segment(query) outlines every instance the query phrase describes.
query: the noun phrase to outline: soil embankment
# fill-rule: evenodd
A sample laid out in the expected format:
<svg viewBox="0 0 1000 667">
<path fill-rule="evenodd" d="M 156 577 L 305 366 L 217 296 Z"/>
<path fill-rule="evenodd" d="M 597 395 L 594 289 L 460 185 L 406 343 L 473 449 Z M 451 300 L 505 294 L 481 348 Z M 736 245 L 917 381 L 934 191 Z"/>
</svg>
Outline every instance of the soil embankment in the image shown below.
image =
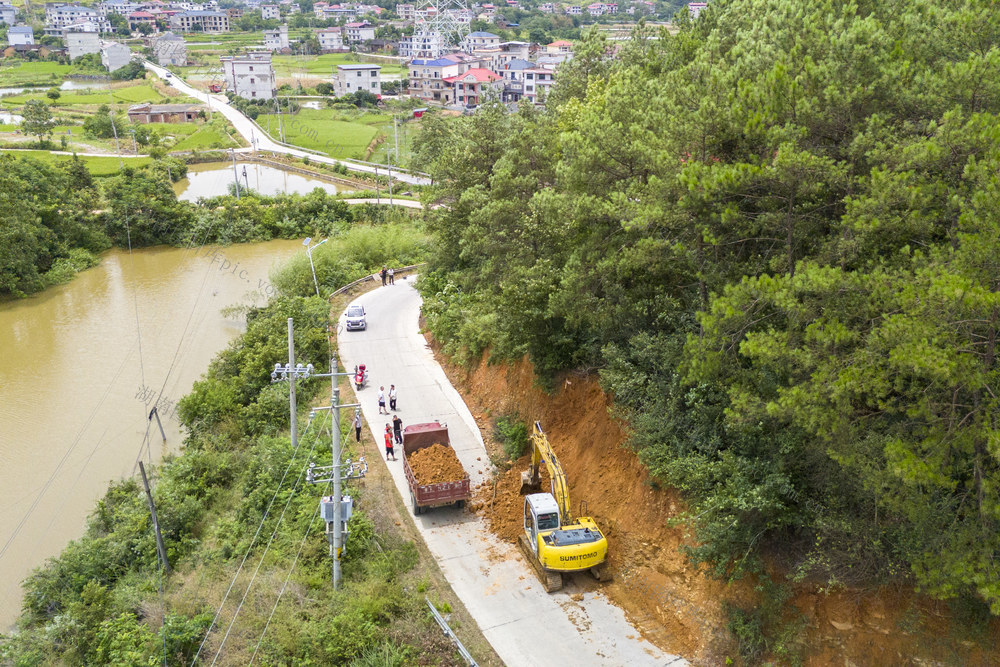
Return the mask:
<svg viewBox="0 0 1000 667">
<path fill-rule="evenodd" d="M 682 528 L 667 523 L 685 509 L 677 491 L 657 487 L 632 451 L 622 447 L 627 435 L 609 413 L 610 402 L 593 377 L 571 375 L 563 379 L 557 392 L 547 394 L 536 386 L 531 363 L 489 365 L 484 358 L 472 368 L 456 367 L 440 354 L 436 355 L 475 416 L 491 453 L 503 459 L 501 446 L 492 441 L 493 418 L 514 413 L 528 423 L 538 420 L 565 468 L 575 512 L 592 515 L 609 539 L 609 563 L 615 580 L 602 588 L 614 603 L 623 608 L 644 636 L 668 651 L 682 655 L 695 664 L 723 664 L 728 656 L 737 659 L 738 649 L 727 629 L 726 601 L 750 609 L 757 599 L 749 580 L 730 585 L 711 579 L 691 566 L 679 549 L 689 541 Z M 927 600 L 906 589 L 825 592 L 818 586 L 805 584 L 795 587 L 790 613 L 804 620 L 804 630 L 790 642 L 797 645 L 806 665 L 849 664 L 929 664 L 1000 665 L 1000 623 L 987 623 L 977 641 L 970 641 L 967 631 L 946 604 Z M 520 470 L 528 468 L 529 458 L 521 457 L 492 484 L 481 485 L 471 506 L 489 521 L 492 532 L 513 543 L 521 529 Z"/>
</svg>

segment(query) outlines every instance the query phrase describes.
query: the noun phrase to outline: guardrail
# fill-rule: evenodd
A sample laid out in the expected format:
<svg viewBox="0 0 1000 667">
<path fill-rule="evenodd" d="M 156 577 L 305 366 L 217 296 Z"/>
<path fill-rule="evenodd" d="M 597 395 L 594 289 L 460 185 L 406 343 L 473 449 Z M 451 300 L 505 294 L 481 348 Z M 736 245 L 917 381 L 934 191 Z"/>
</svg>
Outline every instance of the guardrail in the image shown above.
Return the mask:
<svg viewBox="0 0 1000 667">
<path fill-rule="evenodd" d="M 433 603 L 425 595 L 425 600 L 432 613 L 435 620 L 441 628 L 446 636 L 455 644 L 458 651 L 467 662 L 470 667 L 478 667 L 478 664 L 454 633 L 448 624 L 438 611 Z"/>
<path fill-rule="evenodd" d="M 350 158 L 339 159 L 342 163 L 352 163 L 369 166 L 376 168 L 381 168 L 386 171 L 391 170 L 385 164 L 374 163 Z M 391 171 L 395 171 L 402 174 L 421 176 L 428 178 L 432 178 L 433 177 L 429 174 L 405 168 L 400 168 L 393 165 Z"/>
<path fill-rule="evenodd" d="M 351 289 L 369 280 L 375 281 L 380 280 L 379 274 L 371 274 L 341 287 L 328 295 L 328 299 L 347 292 Z M 393 269 L 394 275 L 398 275 L 404 272 L 410 272 L 422 266 L 426 266 L 426 262 L 413 265 L 411 265 L 397 269 Z"/>
</svg>

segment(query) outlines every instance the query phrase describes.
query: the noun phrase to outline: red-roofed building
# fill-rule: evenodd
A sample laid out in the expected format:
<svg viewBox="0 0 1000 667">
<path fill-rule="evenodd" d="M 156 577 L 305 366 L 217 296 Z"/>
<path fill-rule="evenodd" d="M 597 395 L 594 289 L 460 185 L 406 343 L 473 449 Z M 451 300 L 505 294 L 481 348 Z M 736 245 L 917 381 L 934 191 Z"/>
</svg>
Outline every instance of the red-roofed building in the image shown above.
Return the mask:
<svg viewBox="0 0 1000 667">
<path fill-rule="evenodd" d="M 135 30 L 139 24 L 147 24 L 155 29 L 155 24 L 157 17 L 151 13 L 143 11 L 137 11 L 127 15 L 127 20 L 131 30 Z"/>
<path fill-rule="evenodd" d="M 462 74 L 442 79 L 445 83 L 450 84 L 454 90 L 454 98 L 457 103 L 466 106 L 476 106 L 481 103 L 485 94 L 491 90 L 501 91 L 503 86 L 502 77 L 492 71 L 481 68 L 472 68 Z"/>
<path fill-rule="evenodd" d="M 571 42 L 564 40 L 557 40 L 545 46 L 546 52 L 550 54 L 568 53 L 572 53 L 573 47 Z"/>
</svg>

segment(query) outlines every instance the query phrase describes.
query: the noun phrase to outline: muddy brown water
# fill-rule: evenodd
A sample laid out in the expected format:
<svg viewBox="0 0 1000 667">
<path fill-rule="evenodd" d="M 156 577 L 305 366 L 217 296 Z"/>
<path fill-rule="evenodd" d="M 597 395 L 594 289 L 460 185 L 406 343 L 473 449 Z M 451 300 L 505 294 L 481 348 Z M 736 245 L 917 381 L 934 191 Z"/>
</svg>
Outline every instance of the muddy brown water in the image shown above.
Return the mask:
<svg viewBox="0 0 1000 667">
<path fill-rule="evenodd" d="M 133 474 L 152 406 L 158 403 L 168 440 L 165 444 L 154 424 L 143 457 L 147 462 L 179 449 L 182 435 L 172 408 L 206 369 L 210 360 L 244 329 L 242 319 L 219 312 L 227 306 L 263 302 L 274 291 L 268 274 L 273 265 L 303 250 L 300 239 L 206 249 L 154 248 L 134 252 L 112 251 L 104 255 L 100 265 L 77 276 L 71 283 L 49 289 L 33 298 L 0 304 L 0 600 L 0 632 L 11 627 L 19 612 L 24 577 L 83 533 L 86 518 L 110 481 Z"/>
</svg>

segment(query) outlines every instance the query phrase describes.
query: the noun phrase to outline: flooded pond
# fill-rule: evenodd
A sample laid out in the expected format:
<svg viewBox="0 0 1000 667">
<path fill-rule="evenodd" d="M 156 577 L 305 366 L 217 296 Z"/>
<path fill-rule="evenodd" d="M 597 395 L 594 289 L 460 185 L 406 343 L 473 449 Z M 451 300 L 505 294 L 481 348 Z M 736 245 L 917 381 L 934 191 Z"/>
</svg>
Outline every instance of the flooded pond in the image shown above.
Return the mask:
<svg viewBox="0 0 1000 667">
<path fill-rule="evenodd" d="M 10 125 L 14 125 L 19 124 L 23 121 L 23 116 L 7 112 L 0 111 L 0 124 Z"/>
<path fill-rule="evenodd" d="M 296 174 L 274 167 L 258 164 L 237 162 L 235 175 L 232 163 L 212 162 L 189 165 L 187 177 L 176 183 L 174 187 L 179 199 L 193 202 L 202 197 L 209 197 L 227 194 L 230 186 L 234 181 L 234 176 L 238 175 L 240 189 L 248 188 L 265 195 L 286 194 L 307 194 L 317 187 L 331 194 L 352 190 L 349 186 L 331 183 L 312 177 Z"/>
</svg>

